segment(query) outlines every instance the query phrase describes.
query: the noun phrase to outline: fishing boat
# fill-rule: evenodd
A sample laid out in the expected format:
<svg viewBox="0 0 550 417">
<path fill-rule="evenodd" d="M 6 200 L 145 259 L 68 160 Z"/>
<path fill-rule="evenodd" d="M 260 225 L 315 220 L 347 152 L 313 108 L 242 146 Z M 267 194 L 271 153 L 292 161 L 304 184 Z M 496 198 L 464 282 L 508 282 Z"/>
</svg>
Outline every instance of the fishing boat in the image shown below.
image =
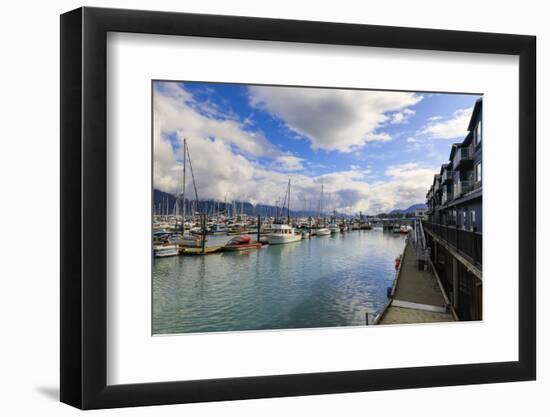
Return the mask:
<svg viewBox="0 0 550 417">
<path fill-rule="evenodd" d="M 169 245 L 155 245 L 153 248 L 153 252 L 155 257 L 157 258 L 166 257 L 177 256 L 178 254 L 178 249 L 176 245 L 172 244 L 167 244 Z"/>
<path fill-rule="evenodd" d="M 277 221 L 271 225 L 271 231 L 265 234 L 266 239 L 270 245 L 275 244 L 285 244 L 300 241 L 302 238 L 302 234 L 291 225 L 290 210 L 291 182 L 289 178 L 286 195 L 285 193 L 282 212 L 284 212 L 286 204 L 287 214 L 287 223 L 285 224 L 281 221 Z"/>
<path fill-rule="evenodd" d="M 277 244 L 283 244 L 295 242 L 302 240 L 302 234 L 296 231 L 296 229 L 291 226 L 287 224 L 272 224 L 272 231 L 266 235 L 267 240 L 270 245 Z"/>
<path fill-rule="evenodd" d="M 222 249 L 222 251 L 239 251 L 255 249 L 261 248 L 262 244 L 258 242 L 252 242 L 251 236 L 241 236 L 232 238 Z"/>
<path fill-rule="evenodd" d="M 340 232 L 340 228 L 336 223 L 333 223 L 329 224 L 328 228 L 331 234 L 341 233 Z"/>
</svg>

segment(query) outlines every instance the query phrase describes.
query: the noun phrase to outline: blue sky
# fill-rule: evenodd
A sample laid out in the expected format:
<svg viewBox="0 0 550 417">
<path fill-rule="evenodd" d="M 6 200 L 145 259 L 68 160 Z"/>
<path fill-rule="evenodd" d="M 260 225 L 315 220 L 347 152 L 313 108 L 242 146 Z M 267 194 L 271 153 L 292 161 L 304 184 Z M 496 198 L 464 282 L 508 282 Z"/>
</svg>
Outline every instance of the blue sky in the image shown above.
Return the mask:
<svg viewBox="0 0 550 417">
<path fill-rule="evenodd" d="M 254 203 L 274 204 L 284 191 L 284 183 L 293 180 L 294 207 L 315 207 L 318 203 L 321 183 L 325 187 L 327 209 L 354 213 L 361 211 L 373 214 L 422 202 L 434 174 L 448 158 L 451 144 L 463 140 L 474 103 L 480 97 L 475 95 L 305 88 L 227 84 L 154 81 L 154 187 L 174 193 L 181 191 L 181 143 L 185 137 L 188 141 L 201 198 L 213 198 L 221 200 L 248 200 Z"/>
</svg>

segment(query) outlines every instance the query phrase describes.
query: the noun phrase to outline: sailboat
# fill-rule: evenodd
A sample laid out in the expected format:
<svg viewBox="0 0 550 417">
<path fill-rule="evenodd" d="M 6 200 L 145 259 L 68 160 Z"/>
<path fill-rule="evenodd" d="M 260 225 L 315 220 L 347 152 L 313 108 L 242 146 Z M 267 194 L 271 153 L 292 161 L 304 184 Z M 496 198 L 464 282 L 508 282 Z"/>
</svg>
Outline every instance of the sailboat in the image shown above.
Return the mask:
<svg viewBox="0 0 550 417">
<path fill-rule="evenodd" d="M 193 227 L 192 225 L 195 221 L 186 221 L 186 184 L 187 162 L 189 165 L 194 190 L 195 200 L 195 208 L 199 203 L 198 194 L 188 146 L 186 137 L 184 138 L 182 147 L 183 155 L 182 178 L 182 192 L 180 196 L 182 207 L 182 233 L 178 238 L 173 241 L 179 248 L 198 247 L 203 247 L 203 240 L 206 240 L 205 231 L 200 227 Z M 185 234 L 186 227 L 189 231 L 189 234 Z M 191 205 L 191 210 L 193 213 L 193 208 Z"/>
<path fill-rule="evenodd" d="M 334 210 L 333 220 L 331 222 L 328 226 L 328 228 L 332 234 L 340 233 L 340 227 L 336 222 L 336 210 Z"/>
<path fill-rule="evenodd" d="M 288 196 L 287 223 L 285 224 L 281 222 L 274 223 L 271 228 L 271 232 L 266 235 L 267 242 L 271 245 L 278 244 L 283 244 L 295 242 L 302 240 L 302 234 L 295 229 L 291 224 L 290 217 L 290 197 L 291 183 L 289 178 L 287 191 L 287 195 L 285 195 L 285 202 Z M 284 207 L 285 203 L 283 203 L 283 211 Z"/>
<path fill-rule="evenodd" d="M 317 228 L 315 232 L 316 236 L 326 236 L 331 234 L 331 230 L 327 228 L 323 225 L 324 226 Z M 323 200 L 324 186 L 322 183 L 321 188 L 321 196 L 319 206 L 319 217 L 320 219 L 322 213 L 323 207 Z"/>
</svg>

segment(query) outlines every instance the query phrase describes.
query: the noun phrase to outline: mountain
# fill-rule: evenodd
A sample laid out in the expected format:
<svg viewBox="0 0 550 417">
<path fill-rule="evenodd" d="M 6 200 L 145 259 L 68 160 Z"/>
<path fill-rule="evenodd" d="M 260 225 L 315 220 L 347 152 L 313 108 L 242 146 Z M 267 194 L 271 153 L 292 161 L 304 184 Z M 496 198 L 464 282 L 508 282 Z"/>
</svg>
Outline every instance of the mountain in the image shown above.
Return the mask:
<svg viewBox="0 0 550 417">
<path fill-rule="evenodd" d="M 427 209 L 427 208 L 426 204 L 420 203 L 419 204 L 415 204 L 405 209 L 395 209 L 390 212 L 390 214 L 414 214 L 417 209 Z"/>
<path fill-rule="evenodd" d="M 201 200 L 199 203 L 199 209 L 196 209 L 194 201 L 187 199 L 186 213 L 190 213 L 193 210 L 211 213 L 216 212 L 222 213 L 227 212 L 232 215 L 243 213 L 249 216 L 254 216 L 283 217 L 287 215 L 286 209 L 282 213 L 280 207 L 262 204 L 254 205 L 249 202 L 244 202 L 238 201 L 226 203 L 212 200 Z M 154 212 L 157 214 L 174 213 L 175 206 L 177 198 L 173 195 L 156 189 L 153 190 Z M 391 211 L 389 215 L 399 215 L 414 214 L 416 209 L 425 209 L 428 207 L 424 204 L 415 204 L 405 209 L 396 209 Z M 291 210 L 291 216 L 296 217 L 306 217 L 310 216 L 315 217 L 318 215 L 318 211 L 310 210 Z M 337 213 L 339 217 L 350 217 L 341 213 Z M 330 216 L 332 213 L 325 212 L 325 216 Z"/>
<path fill-rule="evenodd" d="M 238 201 L 225 203 L 220 201 L 210 200 L 199 200 L 199 209 L 196 208 L 194 200 L 186 199 L 186 213 L 193 211 L 199 211 L 211 213 L 215 212 L 222 213 L 234 213 L 238 214 L 243 213 L 249 216 L 258 216 L 256 215 L 275 217 L 279 216 L 283 217 L 287 215 L 286 208 L 283 213 L 280 207 L 262 204 L 254 205 L 249 202 L 244 202 Z M 154 213 L 159 214 L 173 214 L 177 199 L 174 195 L 155 189 L 153 191 Z M 318 215 L 318 211 L 291 210 L 291 216 L 305 217 Z"/>
</svg>

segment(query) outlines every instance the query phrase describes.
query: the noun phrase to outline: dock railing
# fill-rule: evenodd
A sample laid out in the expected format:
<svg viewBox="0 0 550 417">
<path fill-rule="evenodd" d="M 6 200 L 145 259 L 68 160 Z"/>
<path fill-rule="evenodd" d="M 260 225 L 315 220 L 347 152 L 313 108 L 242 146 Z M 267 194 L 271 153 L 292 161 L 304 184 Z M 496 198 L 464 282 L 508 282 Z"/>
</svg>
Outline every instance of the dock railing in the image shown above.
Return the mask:
<svg viewBox="0 0 550 417">
<path fill-rule="evenodd" d="M 428 264 L 428 260 L 430 255 L 430 248 L 427 246 L 424 232 L 422 222 L 419 220 L 415 220 L 414 227 L 414 242 L 416 257 L 418 264 L 419 268 L 423 269 Z"/>
<path fill-rule="evenodd" d="M 445 226 L 433 223 L 425 222 L 424 227 L 431 233 L 445 242 L 452 247 L 458 252 L 473 262 L 476 266 L 481 267 L 482 263 L 482 234 L 472 231 L 460 229 L 456 227 Z"/>
</svg>

